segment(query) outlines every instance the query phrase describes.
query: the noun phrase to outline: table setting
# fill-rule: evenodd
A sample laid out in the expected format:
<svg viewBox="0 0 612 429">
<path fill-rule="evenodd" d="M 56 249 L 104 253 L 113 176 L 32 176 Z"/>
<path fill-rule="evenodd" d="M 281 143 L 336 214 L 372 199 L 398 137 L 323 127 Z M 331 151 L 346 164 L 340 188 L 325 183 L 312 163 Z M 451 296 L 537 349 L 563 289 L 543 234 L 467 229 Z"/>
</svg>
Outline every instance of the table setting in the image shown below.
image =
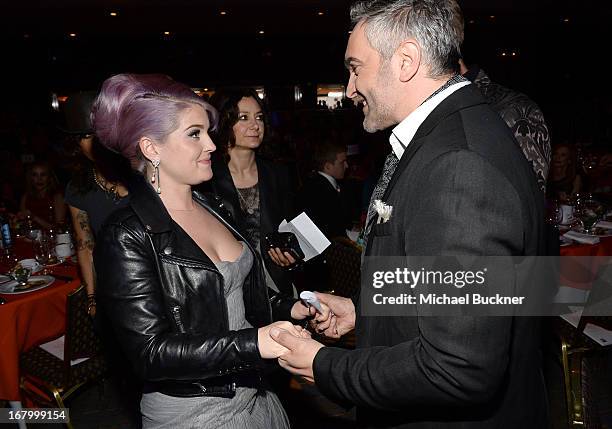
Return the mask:
<svg viewBox="0 0 612 429">
<path fill-rule="evenodd" d="M 10 249 L 4 249 L 0 263 L 0 324 L 3 328 L 0 332 L 0 342 L 3 346 L 3 351 L 0 355 L 0 400 L 20 401 L 19 382 L 19 355 L 32 347 L 57 338 L 65 332 L 66 296 L 81 284 L 76 261 L 73 256 L 67 254 L 69 246 L 60 247 L 58 252 L 58 245 L 69 244 L 57 240 L 57 235 L 49 242 L 40 244 L 38 235 L 33 239 L 24 235 L 17 236 L 13 241 Z"/>
<path fill-rule="evenodd" d="M 547 222 L 555 225 L 559 229 L 560 237 L 560 246 L 564 247 L 578 244 L 593 245 L 600 243 L 602 239 L 612 237 L 612 210 L 590 194 L 582 195 L 575 195 L 572 201 L 561 203 L 557 201 L 549 202 Z"/>
</svg>

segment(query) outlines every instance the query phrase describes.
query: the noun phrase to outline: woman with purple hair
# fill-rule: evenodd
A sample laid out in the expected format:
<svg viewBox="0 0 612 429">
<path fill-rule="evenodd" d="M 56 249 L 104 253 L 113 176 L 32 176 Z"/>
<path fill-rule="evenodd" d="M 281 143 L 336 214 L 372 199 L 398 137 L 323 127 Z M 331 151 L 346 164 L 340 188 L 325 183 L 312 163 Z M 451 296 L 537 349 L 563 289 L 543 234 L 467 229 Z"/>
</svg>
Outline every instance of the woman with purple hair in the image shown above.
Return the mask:
<svg viewBox="0 0 612 429">
<path fill-rule="evenodd" d="M 142 75 L 120 74 L 107 79 L 92 108 L 92 125 L 102 144 L 127 158 L 142 175 L 129 185 L 131 197 L 128 207 L 116 211 L 107 221 L 96 244 L 94 258 L 97 274 L 99 314 L 106 318 L 132 366 L 145 382 L 141 407 L 144 428 L 183 428 L 206 427 L 235 428 L 288 428 L 288 420 L 277 397 L 268 390 L 260 375 L 267 361 L 278 357 L 286 350 L 271 339 L 269 332 L 274 325 L 298 335 L 306 335 L 291 323 L 271 320 L 305 319 L 310 311 L 296 300 L 266 289 L 262 263 L 256 251 L 228 220 L 220 202 L 192 190 L 192 186 L 212 178 L 211 153 L 216 149 L 207 133 L 216 126 L 217 112 L 184 85 L 162 75 Z"/>
</svg>

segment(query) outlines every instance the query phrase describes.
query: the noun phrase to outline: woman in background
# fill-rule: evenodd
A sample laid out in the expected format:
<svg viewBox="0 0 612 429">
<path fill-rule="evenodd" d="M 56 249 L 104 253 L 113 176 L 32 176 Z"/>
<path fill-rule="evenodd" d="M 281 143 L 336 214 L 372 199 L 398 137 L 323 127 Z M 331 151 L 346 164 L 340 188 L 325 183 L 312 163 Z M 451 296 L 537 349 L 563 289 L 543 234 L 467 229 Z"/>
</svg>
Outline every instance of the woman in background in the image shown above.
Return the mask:
<svg viewBox="0 0 612 429">
<path fill-rule="evenodd" d="M 212 178 L 211 155 L 215 147 L 208 134 L 216 123 L 216 111 L 187 87 L 163 75 L 140 75 L 122 74 L 106 79 L 92 110 L 93 128 L 102 143 L 112 151 L 121 153 L 142 176 L 130 183 L 130 204 L 111 215 L 99 235 L 94 253 L 94 261 L 97 268 L 99 312 L 107 317 L 116 337 L 132 365 L 145 382 L 141 406 L 144 428 L 182 428 L 205 427 L 234 428 L 288 428 L 288 419 L 277 397 L 267 389 L 260 372 L 266 359 L 275 359 L 286 350 L 269 336 L 270 328 L 277 326 L 299 335 L 303 332 L 288 322 L 271 323 L 274 319 L 305 319 L 310 311 L 292 298 L 269 292 L 265 285 L 261 261 L 253 247 L 224 216 L 216 200 L 191 190 L 193 186 Z"/>
<path fill-rule="evenodd" d="M 30 217 L 33 222 L 35 227 L 37 226 L 43 229 L 51 229 L 56 225 L 64 222 L 66 215 L 66 207 L 62 194 L 58 189 L 58 182 L 48 163 L 39 161 L 31 164 L 28 169 L 26 175 L 26 192 L 22 197 L 20 203 L 20 210 L 19 217 L 22 218 Z"/>
<path fill-rule="evenodd" d="M 547 192 L 551 198 L 559 199 L 560 201 L 565 202 L 575 194 L 580 192 L 582 188 L 582 180 L 580 175 L 577 170 L 577 164 L 576 155 L 573 147 L 566 143 L 554 147 L 552 153 L 552 163 L 548 178 Z"/>
<path fill-rule="evenodd" d="M 250 243 L 263 258 L 266 275 L 266 282 L 269 287 L 292 296 L 294 292 L 291 275 L 277 265 L 278 259 L 274 260 L 266 250 L 265 235 L 278 230 L 279 225 L 283 219 L 290 220 L 295 214 L 293 210 L 293 193 L 290 187 L 290 177 L 286 168 L 281 165 L 272 163 L 258 156 L 256 151 L 261 147 L 267 133 L 267 118 L 264 106 L 256 91 L 252 89 L 227 89 L 216 92 L 210 102 L 219 110 L 219 124 L 214 136 L 219 149 L 213 158 L 214 177 L 211 183 L 213 191 L 228 204 L 228 208 L 240 229 L 245 232 Z M 279 254 L 277 258 L 284 257 Z"/>
</svg>

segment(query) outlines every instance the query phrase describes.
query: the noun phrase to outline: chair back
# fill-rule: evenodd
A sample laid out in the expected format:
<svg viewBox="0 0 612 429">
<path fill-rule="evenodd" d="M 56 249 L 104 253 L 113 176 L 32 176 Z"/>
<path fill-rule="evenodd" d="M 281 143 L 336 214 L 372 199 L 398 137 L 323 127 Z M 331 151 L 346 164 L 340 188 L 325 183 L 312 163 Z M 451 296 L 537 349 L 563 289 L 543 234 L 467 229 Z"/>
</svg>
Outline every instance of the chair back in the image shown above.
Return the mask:
<svg viewBox="0 0 612 429">
<path fill-rule="evenodd" d="M 346 297 L 351 297 L 359 290 L 360 284 L 361 252 L 360 248 L 351 241 L 344 238 L 332 238 L 330 247 L 326 250 L 325 255 L 329 269 L 331 286 L 335 295 Z"/>
<path fill-rule="evenodd" d="M 93 321 L 89 314 L 88 310 L 87 293 L 83 284 L 67 296 L 66 313 L 66 325 L 65 342 L 64 361 L 69 367 L 71 360 L 93 357 L 101 351 L 101 343 L 94 330 Z"/>
</svg>

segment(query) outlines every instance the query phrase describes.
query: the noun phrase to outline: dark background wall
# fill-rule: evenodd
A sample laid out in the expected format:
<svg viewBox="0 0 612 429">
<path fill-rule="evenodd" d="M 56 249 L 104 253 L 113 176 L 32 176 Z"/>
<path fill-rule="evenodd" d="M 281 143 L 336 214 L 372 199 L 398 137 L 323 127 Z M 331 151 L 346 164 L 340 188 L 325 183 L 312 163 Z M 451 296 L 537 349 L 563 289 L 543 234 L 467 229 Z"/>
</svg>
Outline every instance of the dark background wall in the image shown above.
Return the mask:
<svg viewBox="0 0 612 429">
<path fill-rule="evenodd" d="M 162 72 L 196 87 L 213 87 L 226 84 L 262 85 L 286 95 L 281 88 L 299 84 L 311 89 L 318 83 L 344 83 L 347 77 L 343 64 L 343 55 L 350 28 L 348 13 L 349 0 L 208 0 L 54 1 L 23 0 L 4 4 L 0 17 L 0 40 L 2 48 L 3 114 L 24 114 L 36 117 L 47 107 L 50 92 L 63 93 L 78 89 L 97 88 L 107 76 L 121 72 Z M 605 62 L 610 51 L 612 6 L 610 1 L 462 0 L 466 18 L 466 61 L 480 64 L 492 79 L 528 94 L 542 106 L 556 140 L 590 139 L 610 141 L 611 93 Z M 119 16 L 109 16 L 114 10 Z"/>
</svg>

